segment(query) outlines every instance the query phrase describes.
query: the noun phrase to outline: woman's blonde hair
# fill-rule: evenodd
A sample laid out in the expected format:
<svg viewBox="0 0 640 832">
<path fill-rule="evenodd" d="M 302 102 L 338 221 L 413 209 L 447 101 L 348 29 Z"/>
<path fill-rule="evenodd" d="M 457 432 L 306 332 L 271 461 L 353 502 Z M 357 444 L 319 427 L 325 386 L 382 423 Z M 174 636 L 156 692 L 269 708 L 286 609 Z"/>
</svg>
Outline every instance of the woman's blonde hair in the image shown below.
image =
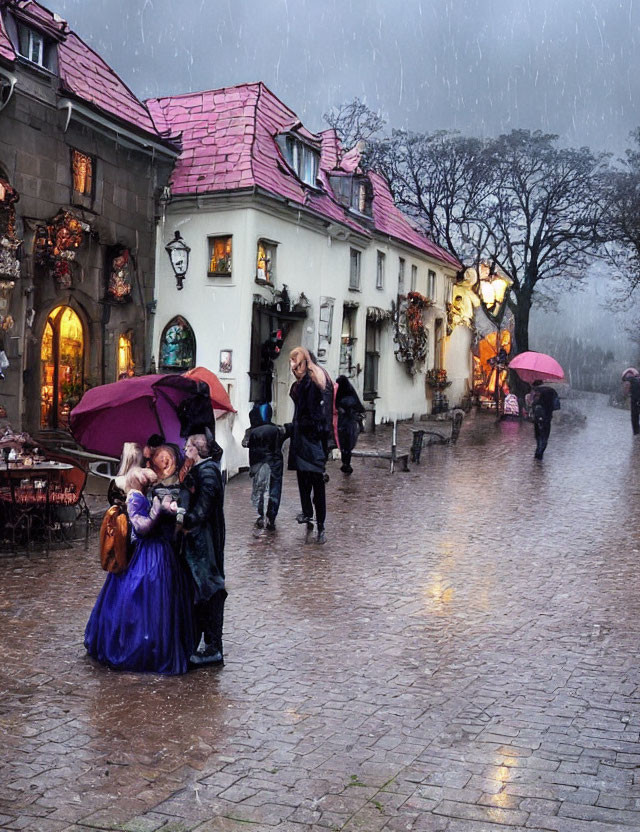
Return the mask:
<svg viewBox="0 0 640 832">
<path fill-rule="evenodd" d="M 124 443 L 120 461 L 120 465 L 116 476 L 124 476 L 134 467 L 142 467 L 143 461 L 143 453 L 142 448 L 138 443 L 130 442 Z"/>
<path fill-rule="evenodd" d="M 137 490 L 142 492 L 146 491 L 146 488 L 157 481 L 157 475 L 151 468 L 143 468 L 138 466 L 130 469 L 125 478 L 125 491 Z"/>
<path fill-rule="evenodd" d="M 307 365 L 307 371 L 316 385 L 323 391 L 327 383 L 327 376 L 321 367 L 312 361 L 309 351 L 301 345 L 291 350 L 289 357 L 291 361 L 298 363 L 304 359 Z"/>
</svg>

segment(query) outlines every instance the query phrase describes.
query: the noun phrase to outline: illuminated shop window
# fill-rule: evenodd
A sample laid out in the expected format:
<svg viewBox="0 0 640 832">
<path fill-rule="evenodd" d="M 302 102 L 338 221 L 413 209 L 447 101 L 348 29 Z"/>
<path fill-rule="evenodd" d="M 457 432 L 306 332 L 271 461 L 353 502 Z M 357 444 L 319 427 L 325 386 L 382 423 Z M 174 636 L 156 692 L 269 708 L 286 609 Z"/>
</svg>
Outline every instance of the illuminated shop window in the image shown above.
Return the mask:
<svg viewBox="0 0 640 832">
<path fill-rule="evenodd" d="M 209 262 L 208 275 L 231 276 L 232 268 L 232 236 L 217 236 L 215 237 L 209 237 Z"/>
<path fill-rule="evenodd" d="M 50 314 L 45 325 L 41 346 L 41 427 L 46 428 L 67 427 L 70 412 L 81 399 L 84 389 L 84 335 L 82 322 L 74 310 L 66 306 L 61 306 L 54 309 Z"/>
</svg>

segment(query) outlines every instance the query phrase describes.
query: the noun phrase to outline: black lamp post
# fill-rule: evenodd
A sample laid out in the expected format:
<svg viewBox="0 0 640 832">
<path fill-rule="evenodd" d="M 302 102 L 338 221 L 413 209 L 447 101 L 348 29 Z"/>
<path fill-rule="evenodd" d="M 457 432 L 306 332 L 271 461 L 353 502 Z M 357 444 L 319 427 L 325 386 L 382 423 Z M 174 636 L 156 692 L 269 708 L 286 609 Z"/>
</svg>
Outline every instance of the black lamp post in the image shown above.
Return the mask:
<svg viewBox="0 0 640 832">
<path fill-rule="evenodd" d="M 490 360 L 496 372 L 495 391 L 496 417 L 500 417 L 500 375 L 507 365 L 507 358 L 501 346 L 501 327 L 506 309 L 511 286 L 511 281 L 506 277 L 496 273 L 486 265 L 481 265 L 478 271 L 478 277 L 474 288 L 481 302 L 483 310 L 487 316 L 496 326 L 496 357 Z"/>
<path fill-rule="evenodd" d="M 176 230 L 174 238 L 165 248 L 168 255 L 176 278 L 178 290 L 182 290 L 185 277 L 188 269 L 190 248 L 181 236 L 179 231 Z"/>
</svg>

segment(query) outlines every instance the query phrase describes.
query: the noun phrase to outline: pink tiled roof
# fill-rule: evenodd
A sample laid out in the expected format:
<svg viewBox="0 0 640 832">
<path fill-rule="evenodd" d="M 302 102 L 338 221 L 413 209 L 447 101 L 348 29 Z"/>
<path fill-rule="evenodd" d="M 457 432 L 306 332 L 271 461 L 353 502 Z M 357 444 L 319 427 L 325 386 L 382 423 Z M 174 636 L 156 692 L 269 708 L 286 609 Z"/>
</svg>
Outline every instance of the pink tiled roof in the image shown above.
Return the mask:
<svg viewBox="0 0 640 832">
<path fill-rule="evenodd" d="M 62 93 L 67 92 L 113 117 L 157 138 L 161 139 L 146 107 L 129 89 L 103 59 L 74 33 L 69 31 L 67 23 L 33 0 L 4 0 L 0 5 L 26 17 L 35 26 L 43 29 L 58 40 L 58 62 Z M 15 51 L 8 37 L 0 15 L 0 56 L 13 61 L 16 57 Z"/>
<path fill-rule="evenodd" d="M 293 129 L 320 147 L 320 138 L 301 128 L 297 116 L 260 82 L 222 89 L 150 100 L 146 102 L 159 130 L 169 126 L 173 138 L 181 137 L 182 152 L 170 180 L 173 195 L 200 194 L 258 187 L 336 222 L 342 223 L 367 236 L 367 230 L 353 220 L 331 194 L 330 189 L 315 189 L 304 186 L 286 164 L 274 139 L 277 134 Z"/>
<path fill-rule="evenodd" d="M 1 14 L 0 14 L 0 57 L 10 61 L 15 60 L 15 51 L 11 42 L 8 37 Z"/>
<path fill-rule="evenodd" d="M 150 100 L 146 102 L 160 132 L 180 142 L 182 151 L 172 174 L 171 187 L 173 195 L 205 194 L 257 187 L 334 222 L 341 223 L 367 237 L 372 235 L 366 221 L 350 213 L 334 197 L 328 179 L 328 173 L 353 173 L 358 167 L 362 153 L 355 148 L 344 155 L 335 131 L 328 130 L 316 136 L 303 128 L 294 112 L 284 105 L 262 82 Z M 417 231 L 395 205 L 386 181 L 382 177 L 371 174 L 374 192 L 373 219 L 376 230 L 406 243 L 457 269 L 461 267 L 457 260 Z M 311 188 L 301 183 L 286 163 L 275 140 L 276 136 L 290 130 L 316 145 L 322 154 L 318 179 L 323 188 Z"/>
<path fill-rule="evenodd" d="M 61 82 L 66 90 L 110 115 L 126 122 L 145 132 L 159 136 L 145 104 L 139 101 L 136 97 L 102 58 L 85 44 L 75 33 L 70 33 L 59 46 L 58 52 Z"/>
<path fill-rule="evenodd" d="M 387 181 L 379 174 L 370 172 L 368 176 L 372 184 L 374 193 L 373 206 L 373 211 L 375 227 L 380 231 L 392 237 L 410 244 L 438 260 L 458 270 L 462 268 L 462 264 L 451 254 L 438 246 L 414 228 L 408 219 L 398 208 L 395 204 Z"/>
<path fill-rule="evenodd" d="M 336 129 L 332 128 L 324 131 L 320 133 L 322 141 L 321 152 L 321 168 L 325 170 L 330 171 L 337 167 L 340 153 L 340 143 Z"/>
</svg>

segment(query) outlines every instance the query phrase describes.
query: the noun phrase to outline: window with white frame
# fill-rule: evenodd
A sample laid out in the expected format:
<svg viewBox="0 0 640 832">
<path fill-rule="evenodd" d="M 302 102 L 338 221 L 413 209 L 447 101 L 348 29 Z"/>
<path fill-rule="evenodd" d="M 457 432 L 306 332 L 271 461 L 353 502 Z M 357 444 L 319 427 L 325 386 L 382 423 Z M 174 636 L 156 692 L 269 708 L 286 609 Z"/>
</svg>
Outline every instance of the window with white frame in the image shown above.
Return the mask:
<svg viewBox="0 0 640 832">
<path fill-rule="evenodd" d="M 317 179 L 319 163 L 319 153 L 314 149 L 295 136 L 288 134 L 287 135 L 278 137 L 277 142 L 285 158 L 290 166 L 301 180 L 307 184 L 317 188 Z"/>
<path fill-rule="evenodd" d="M 398 294 L 404 294 L 405 290 L 405 273 L 406 263 L 404 258 L 399 257 L 398 276 Z"/>
<path fill-rule="evenodd" d="M 40 33 L 19 23 L 18 28 L 18 46 L 20 55 L 33 63 L 46 68 L 46 46 L 44 36 Z"/>
<path fill-rule="evenodd" d="M 427 290 L 427 297 L 433 301 L 435 300 L 436 294 L 436 273 L 434 270 L 428 269 Z"/>
<path fill-rule="evenodd" d="M 376 288 L 380 290 L 384 289 L 385 256 L 383 252 L 377 250 L 377 258 L 376 281 Z"/>
<path fill-rule="evenodd" d="M 415 292 L 417 288 L 417 266 L 412 264 L 411 269 L 411 282 L 410 291 Z"/>
<path fill-rule="evenodd" d="M 349 289 L 354 290 L 360 290 L 361 253 L 358 249 L 350 248 L 350 262 L 349 285 Z"/>
</svg>

